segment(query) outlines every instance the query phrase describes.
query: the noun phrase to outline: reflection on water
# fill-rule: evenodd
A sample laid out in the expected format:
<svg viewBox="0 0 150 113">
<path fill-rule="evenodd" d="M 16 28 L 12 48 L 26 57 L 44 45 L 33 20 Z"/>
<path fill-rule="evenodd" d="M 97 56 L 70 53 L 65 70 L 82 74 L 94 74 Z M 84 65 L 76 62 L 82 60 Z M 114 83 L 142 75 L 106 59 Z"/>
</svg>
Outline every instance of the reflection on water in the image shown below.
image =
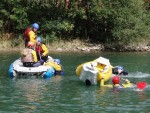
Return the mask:
<svg viewBox="0 0 150 113">
<path fill-rule="evenodd" d="M 45 92 L 46 92 L 47 89 L 46 88 L 45 86 L 44 88 L 43 81 L 39 80 L 34 81 L 36 80 L 28 80 L 26 81 L 18 81 L 15 83 L 15 87 L 21 91 L 27 99 L 28 102 L 40 101 L 40 98 L 39 97 Z"/>
<path fill-rule="evenodd" d="M 47 80 L 40 78 L 18 78 L 13 80 L 9 78 L 7 73 L 9 65 L 16 59 L 19 57 L 19 53 L 5 53 L 1 54 L 0 59 L 1 63 L 0 68 L 0 102 L 2 103 L 0 107 L 0 112 L 5 112 L 10 113 L 8 112 L 27 113 L 35 112 L 42 113 L 48 112 L 55 113 L 78 113 L 76 112 L 83 113 L 99 113 L 103 112 L 105 113 L 109 112 L 116 113 L 125 113 L 123 112 L 131 113 L 135 113 L 139 112 L 144 113 L 148 113 L 150 110 L 150 104 L 149 106 L 150 101 L 149 97 L 150 93 L 150 89 L 149 85 L 142 91 L 137 90 L 136 86 L 131 88 L 119 90 L 120 91 L 115 91 L 110 88 L 100 88 L 99 85 L 95 86 L 85 86 L 79 79 L 75 74 L 75 70 L 78 65 L 84 62 L 90 61 L 97 58 L 101 55 L 104 57 L 109 58 L 112 65 L 120 65 L 124 66 L 127 71 L 128 69 L 129 75 L 124 77 L 128 79 L 134 83 L 141 81 L 145 81 L 150 84 L 150 72 L 149 68 L 150 62 L 149 57 L 150 59 L 150 53 L 111 53 L 107 52 L 105 53 L 86 53 L 82 54 L 76 53 L 54 53 L 50 55 L 53 57 L 59 58 L 64 67 L 65 73 L 64 77 L 57 76 L 50 78 L 52 79 Z"/>
<path fill-rule="evenodd" d="M 30 110 L 34 110 L 35 111 L 39 109 L 39 107 L 43 107 L 46 105 L 42 105 L 48 103 L 53 103 L 54 101 L 55 93 L 60 90 L 61 86 L 60 85 L 62 78 L 62 76 L 56 76 L 51 79 L 47 80 L 34 78 L 32 77 L 26 78 L 22 78 L 16 79 L 12 81 L 13 83 L 13 88 L 14 86 L 17 91 L 19 91 L 18 94 L 23 96 L 17 98 L 21 98 L 22 101 L 19 102 L 23 102 L 23 103 L 19 105 L 18 106 L 24 109 L 26 109 L 26 112 L 30 112 Z M 24 101 L 26 102 L 24 103 L 23 101 Z"/>
<path fill-rule="evenodd" d="M 147 99 L 146 92 L 144 91 L 139 91 L 138 94 L 139 99 L 143 100 Z"/>
</svg>

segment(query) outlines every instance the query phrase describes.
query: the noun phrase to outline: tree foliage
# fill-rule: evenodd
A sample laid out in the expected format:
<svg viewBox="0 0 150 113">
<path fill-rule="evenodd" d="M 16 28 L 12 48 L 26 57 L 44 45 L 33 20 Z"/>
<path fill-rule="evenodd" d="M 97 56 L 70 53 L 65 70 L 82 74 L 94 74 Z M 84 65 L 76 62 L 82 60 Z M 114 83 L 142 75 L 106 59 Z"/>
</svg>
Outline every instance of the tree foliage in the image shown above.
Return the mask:
<svg viewBox="0 0 150 113">
<path fill-rule="evenodd" d="M 40 25 L 40 29 L 38 35 L 44 37 L 47 41 L 51 41 L 56 40 L 60 38 L 70 40 L 68 39 L 77 38 L 86 39 L 92 42 L 110 43 L 114 42 L 119 43 L 124 43 L 126 44 L 139 39 L 139 38 L 143 38 L 147 39 L 150 38 L 149 27 L 150 22 L 149 17 L 150 17 L 149 10 L 149 0 L 90 0 L 1 0 L 0 5 L 0 29 L 1 33 L 7 33 L 5 32 L 14 33 L 18 35 L 22 34 L 25 28 L 35 22 L 36 22 Z"/>
</svg>

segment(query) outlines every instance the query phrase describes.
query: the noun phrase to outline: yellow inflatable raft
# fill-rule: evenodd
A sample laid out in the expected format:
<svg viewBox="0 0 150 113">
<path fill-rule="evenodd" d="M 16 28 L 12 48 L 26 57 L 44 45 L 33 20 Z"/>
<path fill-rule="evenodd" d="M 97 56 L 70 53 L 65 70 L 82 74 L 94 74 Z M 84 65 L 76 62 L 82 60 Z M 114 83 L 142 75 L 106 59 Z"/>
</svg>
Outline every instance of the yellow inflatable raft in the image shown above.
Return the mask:
<svg viewBox="0 0 150 113">
<path fill-rule="evenodd" d="M 100 81 L 103 77 L 105 82 L 109 80 L 111 78 L 112 74 L 112 66 L 110 64 L 109 60 L 105 58 L 101 57 L 98 58 L 92 61 L 81 64 L 76 68 L 76 75 L 78 76 L 81 81 L 85 82 L 87 81 L 91 83 L 89 84 L 93 84 L 95 85 L 100 82 Z"/>
</svg>

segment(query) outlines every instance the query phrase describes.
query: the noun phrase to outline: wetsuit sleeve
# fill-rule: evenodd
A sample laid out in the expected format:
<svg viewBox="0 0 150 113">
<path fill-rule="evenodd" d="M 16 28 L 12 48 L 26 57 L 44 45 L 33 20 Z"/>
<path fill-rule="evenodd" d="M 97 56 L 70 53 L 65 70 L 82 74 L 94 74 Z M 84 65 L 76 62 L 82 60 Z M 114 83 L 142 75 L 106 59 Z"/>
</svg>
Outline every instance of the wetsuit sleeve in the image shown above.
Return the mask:
<svg viewBox="0 0 150 113">
<path fill-rule="evenodd" d="M 37 42 L 35 33 L 32 31 L 30 31 L 29 34 L 30 41 L 34 43 L 35 45 L 36 43 Z"/>
<path fill-rule="evenodd" d="M 37 62 L 37 56 L 35 51 L 33 49 L 32 52 L 34 62 Z"/>
<path fill-rule="evenodd" d="M 124 75 L 128 75 L 128 72 L 124 71 L 121 73 Z"/>
<path fill-rule="evenodd" d="M 112 68 L 112 73 L 114 74 L 118 74 L 118 70 L 117 72 L 118 68 Z"/>
<path fill-rule="evenodd" d="M 44 56 L 47 56 L 49 52 L 49 51 L 45 45 L 43 44 L 42 43 L 42 48 L 44 52 L 43 53 Z"/>
</svg>

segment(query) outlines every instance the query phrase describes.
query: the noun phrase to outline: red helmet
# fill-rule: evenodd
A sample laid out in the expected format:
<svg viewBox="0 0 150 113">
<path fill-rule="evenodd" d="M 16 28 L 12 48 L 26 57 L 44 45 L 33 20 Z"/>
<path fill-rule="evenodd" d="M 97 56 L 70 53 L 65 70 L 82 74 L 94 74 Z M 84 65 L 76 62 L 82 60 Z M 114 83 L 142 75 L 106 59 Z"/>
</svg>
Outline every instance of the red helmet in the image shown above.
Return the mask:
<svg viewBox="0 0 150 113">
<path fill-rule="evenodd" d="M 34 47 L 34 43 L 32 42 L 28 42 L 27 46 L 30 47 Z"/>
<path fill-rule="evenodd" d="M 120 78 L 118 76 L 114 76 L 112 79 L 112 83 L 115 84 L 119 84 L 120 82 Z"/>
</svg>

